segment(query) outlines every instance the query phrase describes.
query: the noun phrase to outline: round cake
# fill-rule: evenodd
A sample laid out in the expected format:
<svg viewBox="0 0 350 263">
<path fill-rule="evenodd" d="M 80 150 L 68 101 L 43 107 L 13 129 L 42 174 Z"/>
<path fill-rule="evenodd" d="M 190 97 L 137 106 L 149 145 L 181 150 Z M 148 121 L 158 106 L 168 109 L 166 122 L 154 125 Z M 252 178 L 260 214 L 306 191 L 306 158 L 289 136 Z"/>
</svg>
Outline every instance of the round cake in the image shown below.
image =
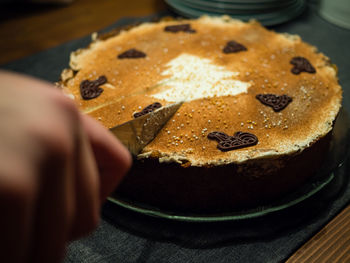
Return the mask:
<svg viewBox="0 0 350 263">
<path fill-rule="evenodd" d="M 60 85 L 65 93 L 72 98 L 83 112 L 95 118 L 108 128 L 123 123 L 160 107 L 180 101 L 185 102 L 154 139 L 135 159 L 133 167 L 116 191 L 118 196 L 163 209 L 181 211 L 230 211 L 270 202 L 294 190 L 313 175 L 322 162 L 328 149 L 334 122 L 341 106 L 342 90 L 338 83 L 336 68 L 327 57 L 295 35 L 275 33 L 264 28 L 256 20 L 247 23 L 225 17 L 204 17 L 194 20 L 165 19 L 152 23 L 144 23 L 102 36 L 94 36 L 90 46 L 71 53 L 70 68 L 63 71 Z"/>
</svg>

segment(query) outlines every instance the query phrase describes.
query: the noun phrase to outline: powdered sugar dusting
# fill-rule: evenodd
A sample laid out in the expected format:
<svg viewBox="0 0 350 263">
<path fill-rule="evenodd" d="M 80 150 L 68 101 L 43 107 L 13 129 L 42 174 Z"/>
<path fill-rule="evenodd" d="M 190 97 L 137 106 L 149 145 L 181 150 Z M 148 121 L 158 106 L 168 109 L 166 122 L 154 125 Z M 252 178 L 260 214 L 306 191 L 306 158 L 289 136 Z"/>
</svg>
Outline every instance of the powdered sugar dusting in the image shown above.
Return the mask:
<svg viewBox="0 0 350 263">
<path fill-rule="evenodd" d="M 184 100 L 189 101 L 204 98 L 219 96 L 237 95 L 241 93 L 247 93 L 250 83 L 237 80 L 234 78 L 240 74 L 237 72 L 228 71 L 225 67 L 216 65 L 209 59 L 184 53 L 172 60 L 166 65 L 168 68 L 160 74 L 169 77 L 158 83 L 160 90 L 158 93 L 151 95 L 155 98 L 170 101 L 180 101 Z"/>
</svg>

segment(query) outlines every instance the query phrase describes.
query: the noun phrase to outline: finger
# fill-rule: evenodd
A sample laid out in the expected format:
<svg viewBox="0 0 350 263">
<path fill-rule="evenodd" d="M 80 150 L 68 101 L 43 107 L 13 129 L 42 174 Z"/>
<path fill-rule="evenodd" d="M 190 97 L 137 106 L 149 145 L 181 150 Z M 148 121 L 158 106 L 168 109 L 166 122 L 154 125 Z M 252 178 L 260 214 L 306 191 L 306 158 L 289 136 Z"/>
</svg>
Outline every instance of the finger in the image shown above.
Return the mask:
<svg viewBox="0 0 350 263">
<path fill-rule="evenodd" d="M 74 159 L 75 155 L 76 143 L 78 137 L 77 126 L 78 115 L 76 109 L 72 103 L 66 98 L 52 89 L 42 89 L 42 93 L 50 104 L 44 104 L 45 114 L 40 114 L 40 116 L 34 116 L 37 129 L 33 127 L 30 128 L 31 139 L 36 143 L 35 145 L 38 150 L 36 157 L 38 164 L 33 164 L 34 167 L 38 167 L 36 181 L 40 182 L 36 204 L 33 231 L 31 254 L 30 258 L 32 262 L 60 262 L 64 254 L 66 242 L 69 240 L 76 205 L 75 186 L 75 164 Z"/>
<path fill-rule="evenodd" d="M 23 262 L 28 257 L 31 232 L 31 228 L 33 220 L 33 210 L 36 194 L 36 190 L 37 186 L 34 180 L 31 180 L 33 174 L 24 161 L 23 161 L 19 167 L 18 163 L 13 163 L 13 160 L 21 160 L 17 158 L 12 157 L 8 156 L 0 156 L 1 161 L 0 164 L 1 165 L 3 174 L 0 178 L 0 209 L 1 213 L 0 220 L 0 234 L 1 232 L 0 247 L 1 261 L 6 262 Z"/>
<path fill-rule="evenodd" d="M 74 155 L 75 165 L 75 216 L 73 223 L 70 239 L 75 239 L 86 235 L 96 228 L 98 224 L 100 211 L 99 186 L 99 176 L 94 156 L 88 139 L 81 125 L 79 125 L 78 135 L 75 147 L 75 157 Z"/>
<path fill-rule="evenodd" d="M 38 129 L 34 133 L 40 135 L 38 140 L 47 140 L 52 146 L 48 148 L 60 148 L 61 143 L 66 143 L 71 138 L 72 153 L 60 153 L 67 161 L 74 160 L 69 165 L 68 170 L 57 170 L 57 173 L 52 174 L 52 177 L 57 178 L 65 173 L 65 175 L 70 174 L 69 178 L 73 178 L 72 184 L 74 195 L 66 206 L 73 207 L 67 210 L 74 210 L 74 217 L 71 221 L 72 226 L 65 225 L 70 228 L 68 237 L 66 239 L 76 238 L 85 235 L 96 227 L 99 215 L 99 187 L 98 174 L 93 154 L 86 136 L 81 126 L 77 109 L 72 101 L 64 96 L 60 91 L 54 88 L 54 86 L 46 82 L 26 77 L 16 78 L 14 74 L 9 74 L 13 79 L 16 85 L 28 87 L 25 91 L 28 92 L 34 90 L 47 99 L 55 107 L 55 111 L 47 114 L 44 116 L 56 116 L 54 123 L 57 128 L 48 127 L 47 123 L 53 123 L 49 120 L 42 121 L 42 118 L 33 123 L 40 123 L 43 125 L 37 125 Z M 52 142 L 52 133 L 61 134 L 56 142 Z M 41 210 L 48 209 L 47 211 L 50 212 L 49 208 L 43 204 Z M 43 191 L 42 196 L 49 195 Z M 49 169 L 44 173 L 50 173 Z M 40 115 L 33 118 L 43 117 Z M 54 185 L 49 186 L 54 188 Z"/>
<path fill-rule="evenodd" d="M 82 115 L 83 126 L 86 132 L 91 144 L 95 157 L 97 163 L 100 176 L 100 197 L 102 203 L 106 198 L 117 186 L 131 165 L 131 156 L 127 149 L 104 127 L 99 123 L 87 115 Z"/>
<path fill-rule="evenodd" d="M 40 174 L 40 188 L 37 202 L 35 222 L 34 221 L 31 253 L 31 262 L 60 262 L 64 254 L 65 248 L 65 244 L 68 239 L 69 233 L 71 226 L 73 212 L 73 206 L 72 201 L 74 201 L 73 188 L 73 165 L 70 157 L 68 153 L 60 154 L 50 154 L 42 165 L 41 170 L 38 174 Z"/>
<path fill-rule="evenodd" d="M 66 119 L 59 119 L 61 115 L 47 95 L 55 92 L 53 86 L 33 79 L 12 74 L 1 73 L 6 92 L 4 98 L 7 104 L 2 101 L 2 105 L 12 113 L 15 118 L 20 117 L 16 122 L 11 123 L 17 125 L 8 135 L 17 130 L 23 132 L 12 136 L 8 136 L 12 143 L 12 147 L 1 153 L 16 152 L 20 157 L 13 157 L 17 162 L 9 165 L 13 168 L 9 172 L 4 170 L 1 164 L 2 178 L 10 175 L 11 179 L 22 178 L 13 183 L 12 187 L 15 191 L 0 192 L 5 194 L 0 199 L 9 204 L 13 203 L 13 209 L 7 217 L 7 232 L 6 237 L 11 239 L 8 243 L 8 249 L 16 248 L 17 252 L 14 257 L 22 257 L 20 261 L 45 262 L 57 262 L 62 257 L 70 221 L 69 215 L 71 215 L 67 199 L 72 196 L 68 192 L 68 172 L 69 168 L 66 161 L 70 159 L 65 152 L 57 151 L 52 152 L 45 140 L 51 138 L 53 133 L 63 134 L 51 126 L 56 123 L 60 124 L 65 123 Z M 13 102 L 10 98 L 15 98 L 17 102 L 17 107 L 10 107 Z M 11 230 L 11 224 L 15 225 L 21 231 Z M 70 132 L 66 132 L 64 136 L 69 139 Z M 21 149 L 17 148 L 18 144 L 16 141 L 20 141 Z M 10 244 L 14 239 L 19 244 Z M 3 262 L 12 262 L 15 260 L 7 260 Z M 56 121 L 47 121 L 52 119 Z"/>
</svg>

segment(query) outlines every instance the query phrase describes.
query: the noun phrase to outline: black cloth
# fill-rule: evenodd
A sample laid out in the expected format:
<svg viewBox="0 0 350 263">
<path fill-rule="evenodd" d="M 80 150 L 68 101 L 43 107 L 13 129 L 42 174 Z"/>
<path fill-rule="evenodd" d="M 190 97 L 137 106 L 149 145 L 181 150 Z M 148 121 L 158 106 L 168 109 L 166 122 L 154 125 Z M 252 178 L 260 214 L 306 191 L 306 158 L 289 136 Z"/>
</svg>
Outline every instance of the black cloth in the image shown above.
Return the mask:
<svg viewBox="0 0 350 263">
<path fill-rule="evenodd" d="M 150 217 L 132 212 L 111 203 L 106 203 L 102 210 L 102 218 L 98 229 L 86 238 L 73 242 L 69 245 L 65 262 L 169 262 L 173 263 L 178 262 L 283 262 L 304 243 L 316 233 L 348 204 L 350 200 L 350 183 L 348 179 L 349 167 L 349 160 L 344 165 L 335 171 L 335 179 L 321 191 L 309 199 L 293 207 L 259 218 L 239 221 L 215 223 L 188 223 Z M 350 48 L 350 31 L 335 26 L 320 18 L 314 9 L 310 7 L 299 17 L 287 23 L 269 28 L 278 32 L 286 32 L 300 35 L 304 41 L 308 42 L 318 47 L 320 52 L 326 53 L 339 68 L 339 78 L 344 91 L 343 105 L 346 110 L 350 112 L 350 52 L 346 49 Z M 70 52 L 88 45 L 91 37 L 84 37 L 11 63 L 2 66 L 2 68 L 24 73 L 50 81 L 57 81 L 63 68 L 67 68 Z M 139 18 L 124 18 L 102 31 L 108 31 L 116 27 L 141 21 L 148 21 L 155 16 Z"/>
</svg>

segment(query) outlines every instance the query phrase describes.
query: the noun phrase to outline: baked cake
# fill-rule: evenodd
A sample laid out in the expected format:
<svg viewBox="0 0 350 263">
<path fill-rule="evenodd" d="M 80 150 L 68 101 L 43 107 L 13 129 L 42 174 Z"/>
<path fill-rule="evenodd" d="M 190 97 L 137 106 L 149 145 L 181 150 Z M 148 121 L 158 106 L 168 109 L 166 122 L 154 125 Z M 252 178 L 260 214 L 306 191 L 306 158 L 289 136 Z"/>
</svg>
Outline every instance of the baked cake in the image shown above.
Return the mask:
<svg viewBox="0 0 350 263">
<path fill-rule="evenodd" d="M 63 71 L 61 85 L 65 93 L 73 99 L 81 110 L 100 121 L 107 128 L 123 123 L 155 109 L 182 100 L 186 101 L 152 142 L 137 156 L 132 169 L 117 190 L 118 196 L 168 210 L 187 211 L 230 211 L 253 206 L 276 199 L 295 189 L 311 176 L 321 164 L 330 142 L 332 127 L 341 106 L 342 91 L 338 83 L 335 66 L 331 64 L 329 59 L 314 47 L 303 42 L 299 36 L 272 32 L 253 21 L 247 23 L 227 17 L 205 17 L 194 20 L 164 19 L 154 23 L 145 23 L 101 37 L 95 35 L 92 43 L 87 48 L 71 53 L 70 68 Z"/>
</svg>

